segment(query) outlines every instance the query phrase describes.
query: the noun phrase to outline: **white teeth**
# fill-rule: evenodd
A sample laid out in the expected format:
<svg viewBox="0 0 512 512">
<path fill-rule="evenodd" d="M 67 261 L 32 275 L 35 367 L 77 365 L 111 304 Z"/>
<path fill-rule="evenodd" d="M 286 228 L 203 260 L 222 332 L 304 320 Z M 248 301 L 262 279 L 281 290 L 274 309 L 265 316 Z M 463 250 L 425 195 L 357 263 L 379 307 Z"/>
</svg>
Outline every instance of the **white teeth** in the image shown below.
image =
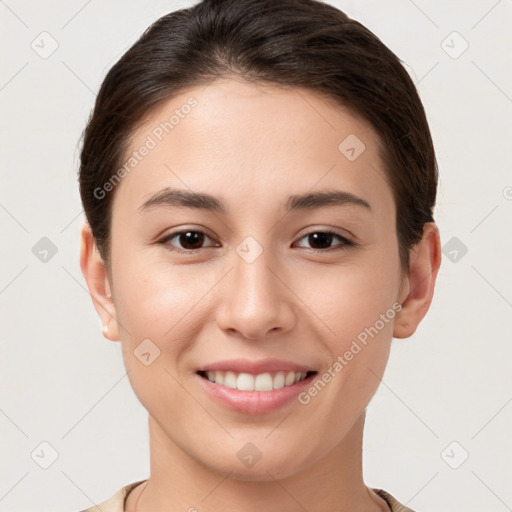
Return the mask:
<svg viewBox="0 0 512 512">
<path fill-rule="evenodd" d="M 255 381 L 254 390 L 257 391 L 270 391 L 274 389 L 273 386 L 273 379 L 270 373 L 263 373 L 265 374 L 260 374 L 256 376 Z"/>
<path fill-rule="evenodd" d="M 254 389 L 255 380 L 253 376 L 249 374 L 245 373 L 241 373 L 238 375 L 237 384 L 237 389 L 240 390 L 249 391 L 253 391 Z"/>
<path fill-rule="evenodd" d="M 243 373 L 237 374 L 231 371 L 224 372 L 222 371 L 206 371 L 207 379 L 215 383 L 232 389 L 236 389 L 244 391 L 270 391 L 295 384 L 300 381 L 305 379 L 307 374 L 303 372 L 284 372 L 280 371 L 274 374 L 269 373 L 265 373 L 254 375 L 247 373 Z"/>
<path fill-rule="evenodd" d="M 289 386 L 293 384 L 295 381 L 295 372 L 290 372 L 286 375 L 285 380 L 285 386 Z"/>
<path fill-rule="evenodd" d="M 234 372 L 229 371 L 225 373 L 223 385 L 226 387 L 234 389 L 238 388 L 237 387 L 237 378 Z"/>
<path fill-rule="evenodd" d="M 279 372 L 274 376 L 273 383 L 273 388 L 275 389 L 279 389 L 285 386 L 285 377 L 283 372 Z"/>
</svg>

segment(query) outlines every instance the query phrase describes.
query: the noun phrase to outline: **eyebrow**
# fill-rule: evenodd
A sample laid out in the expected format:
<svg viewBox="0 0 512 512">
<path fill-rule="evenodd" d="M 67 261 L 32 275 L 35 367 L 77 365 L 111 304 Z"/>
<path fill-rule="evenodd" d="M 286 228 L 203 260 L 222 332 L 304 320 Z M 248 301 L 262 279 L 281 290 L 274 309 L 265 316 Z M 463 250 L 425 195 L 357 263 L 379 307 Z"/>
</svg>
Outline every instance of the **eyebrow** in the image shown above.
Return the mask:
<svg viewBox="0 0 512 512">
<path fill-rule="evenodd" d="M 165 188 L 149 197 L 138 209 L 143 211 L 159 207 L 172 207 L 176 206 L 197 209 L 226 214 L 227 210 L 223 202 L 219 199 L 209 194 L 177 189 Z M 349 192 L 338 190 L 325 190 L 327 191 L 311 192 L 289 196 L 285 206 L 286 212 L 297 210 L 310 209 L 331 206 L 351 205 L 360 206 L 371 211 L 371 206 L 367 201 Z"/>
</svg>

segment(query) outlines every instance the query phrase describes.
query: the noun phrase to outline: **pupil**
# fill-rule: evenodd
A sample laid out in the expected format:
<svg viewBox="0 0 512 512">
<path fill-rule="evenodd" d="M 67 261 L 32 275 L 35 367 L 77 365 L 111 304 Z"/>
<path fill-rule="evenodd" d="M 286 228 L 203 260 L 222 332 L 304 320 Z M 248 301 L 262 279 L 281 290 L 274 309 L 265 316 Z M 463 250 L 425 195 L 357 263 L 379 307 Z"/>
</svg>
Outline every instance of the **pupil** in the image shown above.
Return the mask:
<svg viewBox="0 0 512 512">
<path fill-rule="evenodd" d="M 313 249 L 314 248 L 320 248 L 315 246 L 315 244 L 326 245 L 327 245 L 328 248 L 331 244 L 333 235 L 329 233 L 314 233 L 309 235 L 309 242 Z M 324 247 L 320 247 L 321 248 L 326 248 Z M 312 242 L 313 239 L 313 244 Z"/>
<path fill-rule="evenodd" d="M 203 234 L 196 231 L 191 231 L 180 234 L 180 243 L 185 247 L 191 249 L 200 248 L 202 244 L 204 238 Z M 191 244 L 194 247 L 190 247 Z"/>
</svg>

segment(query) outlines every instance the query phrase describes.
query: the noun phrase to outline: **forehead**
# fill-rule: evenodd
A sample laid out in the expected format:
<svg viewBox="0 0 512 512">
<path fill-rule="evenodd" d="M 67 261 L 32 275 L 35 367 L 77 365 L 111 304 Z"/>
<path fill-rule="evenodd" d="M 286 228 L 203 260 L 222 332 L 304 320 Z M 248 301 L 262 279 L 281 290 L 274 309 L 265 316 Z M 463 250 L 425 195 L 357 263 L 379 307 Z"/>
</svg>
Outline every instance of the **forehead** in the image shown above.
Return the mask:
<svg viewBox="0 0 512 512">
<path fill-rule="evenodd" d="M 263 200 L 296 193 L 315 188 L 340 188 L 375 203 L 393 201 L 379 154 L 379 138 L 369 123 L 349 110 L 318 94 L 301 88 L 280 88 L 222 78 L 206 86 L 191 88 L 154 108 L 134 133 L 123 163 L 125 172 L 116 192 L 115 202 L 138 207 L 148 195 L 166 187 L 206 191 L 211 194 L 239 199 L 241 205 L 261 205 Z"/>
</svg>

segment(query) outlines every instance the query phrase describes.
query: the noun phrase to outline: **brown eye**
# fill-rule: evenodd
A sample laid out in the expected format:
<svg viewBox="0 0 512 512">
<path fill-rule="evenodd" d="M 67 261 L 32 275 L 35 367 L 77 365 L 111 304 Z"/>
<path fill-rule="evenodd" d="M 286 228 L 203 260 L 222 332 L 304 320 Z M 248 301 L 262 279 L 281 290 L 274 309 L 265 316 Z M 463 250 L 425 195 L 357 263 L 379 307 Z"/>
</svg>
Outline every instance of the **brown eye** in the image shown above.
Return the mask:
<svg viewBox="0 0 512 512">
<path fill-rule="evenodd" d="M 172 250 L 176 250 L 184 252 L 192 251 L 201 249 L 206 239 L 211 240 L 204 232 L 197 230 L 185 230 L 173 233 L 161 240 L 161 243 L 167 246 Z M 176 240 L 178 242 L 171 243 L 172 240 Z M 179 243 L 178 247 L 175 246 Z"/>
<path fill-rule="evenodd" d="M 324 249 L 330 247 L 333 239 L 333 233 L 326 233 L 320 232 L 318 233 L 313 233 L 308 235 L 308 241 L 312 247 L 312 248 L 317 249 Z"/>
<path fill-rule="evenodd" d="M 330 231 L 316 231 L 308 234 L 301 238 L 301 240 L 306 239 L 309 244 L 311 249 L 320 252 L 324 252 L 331 249 L 342 249 L 346 246 L 354 245 L 351 241 L 344 237 L 334 232 Z M 341 245 L 339 242 L 337 247 L 331 245 L 334 239 L 337 239 L 341 241 Z"/>
</svg>

